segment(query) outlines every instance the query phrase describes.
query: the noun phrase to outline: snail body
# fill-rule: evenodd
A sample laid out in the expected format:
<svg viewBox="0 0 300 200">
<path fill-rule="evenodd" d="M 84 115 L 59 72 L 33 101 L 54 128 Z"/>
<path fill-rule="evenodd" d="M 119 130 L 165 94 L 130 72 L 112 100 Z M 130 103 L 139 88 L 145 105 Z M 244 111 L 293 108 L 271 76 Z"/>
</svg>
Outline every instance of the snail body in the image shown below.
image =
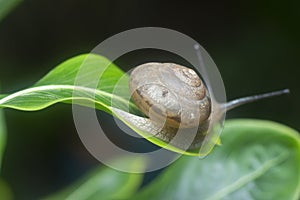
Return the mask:
<svg viewBox="0 0 300 200">
<path fill-rule="evenodd" d="M 208 90 L 204 83 L 194 70 L 174 63 L 160 63 L 150 62 L 138 66 L 131 72 L 129 86 L 132 98 L 136 105 L 151 121 L 151 129 L 155 136 L 164 141 L 182 149 L 195 149 L 200 147 L 209 128 L 213 120 L 218 113 L 213 111 L 213 103 Z M 283 90 L 274 92 L 237 99 L 221 105 L 220 106 L 225 112 L 240 105 L 265 98 L 279 95 L 290 92 L 287 90 Z M 196 131 L 196 134 L 191 144 L 185 144 L 183 136 L 180 140 L 172 140 L 178 131 L 183 131 L 185 135 Z"/>
</svg>

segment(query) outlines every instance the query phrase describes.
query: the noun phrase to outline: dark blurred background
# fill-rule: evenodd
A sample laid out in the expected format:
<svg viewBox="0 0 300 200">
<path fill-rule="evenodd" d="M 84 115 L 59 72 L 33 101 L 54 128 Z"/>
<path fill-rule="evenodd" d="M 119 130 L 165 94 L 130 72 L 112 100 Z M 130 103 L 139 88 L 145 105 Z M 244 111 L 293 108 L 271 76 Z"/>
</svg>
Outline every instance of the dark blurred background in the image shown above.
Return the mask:
<svg viewBox="0 0 300 200">
<path fill-rule="evenodd" d="M 261 1 L 257 0 L 247 1 L 161 1 L 157 0 L 147 1 L 130 0 L 126 1 L 106 0 L 75 1 L 67 0 L 54 1 L 50 0 L 26 0 L 17 6 L 0 24 L 0 72 L 1 89 L 3 93 L 10 93 L 30 86 L 55 66 L 66 59 L 76 55 L 89 52 L 98 44 L 107 38 L 122 31 L 133 28 L 149 26 L 165 27 L 179 31 L 190 36 L 199 42 L 210 54 L 219 68 L 225 84 L 228 99 L 286 88 L 290 88 L 292 94 L 284 96 L 265 100 L 238 108 L 228 113 L 227 118 L 254 118 L 272 120 L 285 124 L 300 131 L 299 117 L 300 113 L 300 86 L 299 82 L 300 68 L 299 62 L 300 52 L 300 1 L 294 0 L 281 1 L 271 0 Z M 81 143 L 74 127 L 70 105 L 58 104 L 44 110 L 32 113 L 6 109 L 6 116 L 8 131 L 8 143 L 4 158 L 3 176 L 13 190 L 16 199 L 34 199 L 44 196 L 69 184 L 90 169 L 99 164 L 87 151 Z M 134 56 L 125 58 L 117 63 L 122 69 L 127 70 Z M 103 114 L 103 118 L 109 125 L 111 118 L 107 115 Z"/>
</svg>

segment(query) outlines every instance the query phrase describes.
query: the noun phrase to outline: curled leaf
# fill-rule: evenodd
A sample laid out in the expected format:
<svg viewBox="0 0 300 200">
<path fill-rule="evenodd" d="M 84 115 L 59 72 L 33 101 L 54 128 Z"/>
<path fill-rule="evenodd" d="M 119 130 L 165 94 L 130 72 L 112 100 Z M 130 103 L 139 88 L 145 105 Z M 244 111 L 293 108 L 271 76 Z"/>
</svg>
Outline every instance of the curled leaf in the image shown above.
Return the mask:
<svg viewBox="0 0 300 200">
<path fill-rule="evenodd" d="M 98 109 L 114 115 L 143 137 L 155 144 L 166 149 L 179 153 L 195 156 L 199 155 L 198 150 L 189 150 L 185 151 L 178 147 L 167 143 L 157 137 L 159 135 L 169 134 L 169 132 L 162 132 L 155 127 L 148 118 L 145 118 L 138 108 L 130 101 L 130 94 L 128 86 L 129 76 L 107 59 L 99 55 L 91 54 L 85 54 L 69 59 L 56 67 L 34 85 L 32 87 L 7 95 L 0 96 L 0 108 L 10 108 L 27 111 L 33 111 L 40 110 L 59 102 L 68 103 L 73 103 L 90 107 L 94 107 Z M 83 65 L 85 68 L 84 73 L 78 77 L 78 73 Z M 118 84 L 118 93 L 113 92 Z M 81 85 L 75 84 L 79 82 L 85 83 Z M 95 83 L 96 80 L 96 88 L 92 87 Z M 99 74 L 101 75 L 99 79 Z"/>
</svg>

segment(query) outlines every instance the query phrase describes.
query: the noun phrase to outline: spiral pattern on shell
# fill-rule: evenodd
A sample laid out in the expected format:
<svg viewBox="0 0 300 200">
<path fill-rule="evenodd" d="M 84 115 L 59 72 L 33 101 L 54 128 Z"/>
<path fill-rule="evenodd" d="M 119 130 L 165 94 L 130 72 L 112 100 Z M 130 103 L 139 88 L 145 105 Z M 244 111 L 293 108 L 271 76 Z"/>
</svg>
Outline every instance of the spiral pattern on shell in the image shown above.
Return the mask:
<svg viewBox="0 0 300 200">
<path fill-rule="evenodd" d="M 159 123 L 164 122 L 166 126 L 177 128 L 191 128 L 201 126 L 201 124 L 207 124 L 211 110 L 211 103 L 207 89 L 195 71 L 189 68 L 173 63 L 146 63 L 136 67 L 132 72 L 130 76 L 130 90 L 132 95 L 132 99 L 145 115 L 151 118 L 155 122 Z"/>
</svg>

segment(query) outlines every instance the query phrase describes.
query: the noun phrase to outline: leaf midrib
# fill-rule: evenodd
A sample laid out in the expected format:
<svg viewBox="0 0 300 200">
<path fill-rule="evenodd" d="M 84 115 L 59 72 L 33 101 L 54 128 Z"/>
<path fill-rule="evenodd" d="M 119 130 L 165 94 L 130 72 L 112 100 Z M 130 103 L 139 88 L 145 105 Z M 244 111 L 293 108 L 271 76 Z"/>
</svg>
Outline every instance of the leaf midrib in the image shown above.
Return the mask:
<svg viewBox="0 0 300 200">
<path fill-rule="evenodd" d="M 116 99 L 126 104 L 131 104 L 131 103 L 126 101 L 126 100 L 121 97 L 109 93 L 101 90 L 95 89 L 90 88 L 82 86 L 64 85 L 46 85 L 42 86 L 39 86 L 26 89 L 22 90 L 0 99 L 0 105 L 3 104 L 8 101 L 23 95 L 25 95 L 28 93 L 53 90 L 64 89 L 76 91 L 82 91 L 90 93 L 104 96 L 108 97 L 112 99 Z M 69 98 L 67 99 L 71 99 L 73 98 Z"/>
</svg>

